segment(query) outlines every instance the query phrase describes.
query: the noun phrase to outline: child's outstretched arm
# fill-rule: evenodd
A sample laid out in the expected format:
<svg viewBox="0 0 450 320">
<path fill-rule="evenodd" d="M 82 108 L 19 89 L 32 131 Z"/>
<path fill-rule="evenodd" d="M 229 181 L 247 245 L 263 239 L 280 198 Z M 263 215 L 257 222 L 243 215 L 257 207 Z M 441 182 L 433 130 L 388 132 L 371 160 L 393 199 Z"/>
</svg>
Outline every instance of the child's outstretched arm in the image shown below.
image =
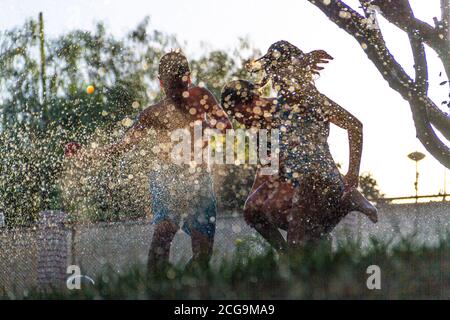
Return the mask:
<svg viewBox="0 0 450 320">
<path fill-rule="evenodd" d="M 234 129 L 226 113 L 223 109 L 220 104 L 215 97 L 210 91 L 205 88 L 195 88 L 199 91 L 195 93 L 201 95 L 202 99 L 205 103 L 200 106 L 200 110 L 206 118 L 206 121 L 209 127 L 223 132 L 228 129 Z"/>
<path fill-rule="evenodd" d="M 81 152 L 78 156 L 90 158 L 107 157 L 115 154 L 119 154 L 130 150 L 133 146 L 137 144 L 141 141 L 145 134 L 146 129 L 151 126 L 150 116 L 145 110 L 139 114 L 134 124 L 129 128 L 121 139 L 114 143 L 101 147 L 95 149 L 90 151 Z"/>
<path fill-rule="evenodd" d="M 357 187 L 359 175 L 363 143 L 363 125 L 358 119 L 346 110 L 330 99 L 323 95 L 321 95 L 324 100 L 324 104 L 326 107 L 330 122 L 342 128 L 347 130 L 349 142 L 349 168 L 344 180 L 346 190 Z"/>
</svg>

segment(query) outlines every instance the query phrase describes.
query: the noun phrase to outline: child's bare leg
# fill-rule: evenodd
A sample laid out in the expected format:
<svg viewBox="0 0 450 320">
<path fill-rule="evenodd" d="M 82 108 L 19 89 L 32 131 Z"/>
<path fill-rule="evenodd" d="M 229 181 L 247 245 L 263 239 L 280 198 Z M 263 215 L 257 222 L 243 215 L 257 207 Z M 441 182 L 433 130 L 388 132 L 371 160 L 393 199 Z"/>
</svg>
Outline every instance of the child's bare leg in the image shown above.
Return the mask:
<svg viewBox="0 0 450 320">
<path fill-rule="evenodd" d="M 264 212 L 259 211 L 249 214 L 247 211 L 246 218 L 247 223 L 255 229 L 270 245 L 278 251 L 284 251 L 286 248 L 286 242 L 282 235 L 278 229 L 278 227 L 273 224 L 264 216 Z"/>
<path fill-rule="evenodd" d="M 306 238 L 306 234 L 305 223 L 299 218 L 295 208 L 290 210 L 288 215 L 288 219 L 287 240 L 288 248 L 290 252 L 294 253 L 302 247 L 307 239 Z"/>
<path fill-rule="evenodd" d="M 194 266 L 199 266 L 203 268 L 208 266 L 213 252 L 214 238 L 206 236 L 196 230 L 191 230 L 191 240 L 193 256 L 187 264 L 186 268 L 190 268 Z"/>
<path fill-rule="evenodd" d="M 298 217 L 289 221 L 288 232 L 288 247 L 290 252 L 295 254 L 299 249 L 306 247 L 315 247 L 319 245 L 329 248 L 331 251 L 331 239 L 329 234 L 325 232 L 323 226 L 315 222 L 311 222 L 311 219 L 299 218 Z"/>
<path fill-rule="evenodd" d="M 254 228 L 272 247 L 279 251 L 282 251 L 286 249 L 286 242 L 278 229 L 278 226 L 271 222 L 268 216 L 273 213 L 266 211 L 269 209 L 264 205 L 267 197 L 267 193 L 271 191 L 266 187 L 262 186 L 247 199 L 244 209 L 244 216 L 247 224 Z"/>
<path fill-rule="evenodd" d="M 312 195 L 308 193 L 304 186 L 302 187 L 298 187 L 293 191 L 292 202 L 292 207 L 287 216 L 288 226 L 287 238 L 289 251 L 294 253 L 307 245 L 314 245 L 324 238 L 323 232 L 324 226 L 319 223 L 318 215 L 320 214 L 312 209 L 314 203 L 310 203 Z"/>
<path fill-rule="evenodd" d="M 175 235 L 179 228 L 176 224 L 168 220 L 164 220 L 157 224 L 154 231 L 151 246 L 149 251 L 148 262 L 147 268 L 149 273 L 153 273 L 166 267 L 169 263 L 170 249 L 172 241 Z"/>
<path fill-rule="evenodd" d="M 355 188 L 350 189 L 352 190 L 346 191 L 342 197 L 342 205 L 348 212 L 353 211 L 357 211 L 362 213 L 365 215 L 375 224 L 378 220 L 377 210 L 359 191 Z"/>
</svg>

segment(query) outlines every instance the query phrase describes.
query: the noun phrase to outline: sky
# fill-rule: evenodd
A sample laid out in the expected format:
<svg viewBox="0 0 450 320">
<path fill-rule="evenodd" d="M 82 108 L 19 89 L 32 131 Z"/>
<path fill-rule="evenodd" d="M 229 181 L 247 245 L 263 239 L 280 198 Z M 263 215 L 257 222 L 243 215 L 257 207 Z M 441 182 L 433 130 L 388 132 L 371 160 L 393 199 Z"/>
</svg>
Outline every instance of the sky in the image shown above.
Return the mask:
<svg viewBox="0 0 450 320">
<path fill-rule="evenodd" d="M 150 28 L 159 30 L 176 35 L 188 55 L 197 56 L 208 49 L 233 49 L 238 43 L 238 38 L 247 37 L 252 45 L 264 52 L 273 42 L 284 39 L 296 45 L 306 52 L 316 49 L 324 49 L 334 57 L 316 82 L 317 87 L 325 94 L 360 119 L 364 127 L 364 145 L 361 172 L 371 172 L 377 180 L 381 190 L 389 197 L 414 195 L 415 163 L 406 157 L 412 150 L 426 153 L 426 158 L 419 163 L 419 194 L 436 194 L 444 189 L 444 181 L 447 176 L 447 194 L 450 190 L 450 173 L 430 155 L 415 137 L 415 131 L 408 103 L 397 93 L 391 89 L 352 37 L 337 27 L 318 9 L 306 0 L 221 0 L 163 0 L 64 0 L 0 0 L 0 30 L 22 25 L 27 17 L 36 17 L 41 10 L 44 14 L 47 35 L 57 35 L 75 28 L 93 30 L 96 22 L 103 21 L 111 34 L 121 36 L 134 28 L 146 16 L 150 17 Z M 391 52 L 409 74 L 413 76 L 413 60 L 407 37 L 404 33 L 380 18 L 379 23 Z M 438 105 L 448 97 L 448 87 L 438 85 L 445 80 L 438 75 L 444 69 L 433 51 L 427 47 L 430 82 L 430 96 Z M 329 140 L 334 159 L 346 168 L 348 161 L 348 145 L 346 132 L 333 126 Z M 440 17 L 439 0 L 410 0 L 417 18 L 433 24 L 433 17 Z M 345 1 L 354 8 L 358 7 L 358 0 Z"/>
</svg>

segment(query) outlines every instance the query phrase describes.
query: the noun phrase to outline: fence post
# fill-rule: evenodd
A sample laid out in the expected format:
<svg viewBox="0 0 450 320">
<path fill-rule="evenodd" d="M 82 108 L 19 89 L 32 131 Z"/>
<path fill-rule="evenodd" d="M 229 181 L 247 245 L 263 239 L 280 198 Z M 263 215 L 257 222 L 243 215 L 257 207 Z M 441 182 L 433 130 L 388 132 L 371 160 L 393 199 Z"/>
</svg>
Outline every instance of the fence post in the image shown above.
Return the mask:
<svg viewBox="0 0 450 320">
<path fill-rule="evenodd" d="M 67 217 L 67 213 L 59 211 L 44 211 L 39 214 L 38 245 L 39 243 L 38 264 L 38 287 L 45 290 L 53 288 L 57 289 L 62 288 L 67 277 L 66 272 L 68 264 L 69 237 L 70 229 L 66 228 Z"/>
</svg>

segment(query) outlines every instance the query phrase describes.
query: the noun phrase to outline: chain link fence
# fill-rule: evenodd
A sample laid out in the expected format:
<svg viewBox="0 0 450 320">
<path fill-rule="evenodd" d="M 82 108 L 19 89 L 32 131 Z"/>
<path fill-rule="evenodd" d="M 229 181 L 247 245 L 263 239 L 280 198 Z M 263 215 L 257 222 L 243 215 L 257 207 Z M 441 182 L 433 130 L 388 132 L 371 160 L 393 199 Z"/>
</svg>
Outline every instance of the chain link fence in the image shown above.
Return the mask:
<svg viewBox="0 0 450 320">
<path fill-rule="evenodd" d="M 69 265 L 79 265 L 83 274 L 94 278 L 107 268 L 112 268 L 117 272 L 146 262 L 152 236 L 153 228 L 148 219 L 142 219 L 108 223 L 104 222 L 88 224 L 68 224 L 66 213 L 54 211 L 40 213 L 39 222 L 34 227 L 15 229 L 0 228 L 0 293 L 21 295 L 31 288 L 45 289 L 51 287 L 64 287 L 67 277 L 66 270 Z M 342 239 L 349 237 L 360 242 L 361 247 L 369 245 L 371 236 L 383 240 L 398 240 L 402 236 L 415 235 L 417 241 L 432 245 L 438 242 L 441 236 L 450 232 L 450 202 L 432 202 L 416 204 L 386 204 L 379 207 L 379 222 L 375 225 L 362 215 L 353 212 L 337 226 L 333 233 L 334 247 Z M 217 265 L 224 259 L 231 257 L 235 249 L 237 241 L 247 239 L 256 235 L 255 231 L 246 224 L 242 216 L 218 216 L 213 259 L 212 264 Z M 190 237 L 179 231 L 174 240 L 171 252 L 171 261 L 183 263 L 191 257 Z"/>
</svg>

